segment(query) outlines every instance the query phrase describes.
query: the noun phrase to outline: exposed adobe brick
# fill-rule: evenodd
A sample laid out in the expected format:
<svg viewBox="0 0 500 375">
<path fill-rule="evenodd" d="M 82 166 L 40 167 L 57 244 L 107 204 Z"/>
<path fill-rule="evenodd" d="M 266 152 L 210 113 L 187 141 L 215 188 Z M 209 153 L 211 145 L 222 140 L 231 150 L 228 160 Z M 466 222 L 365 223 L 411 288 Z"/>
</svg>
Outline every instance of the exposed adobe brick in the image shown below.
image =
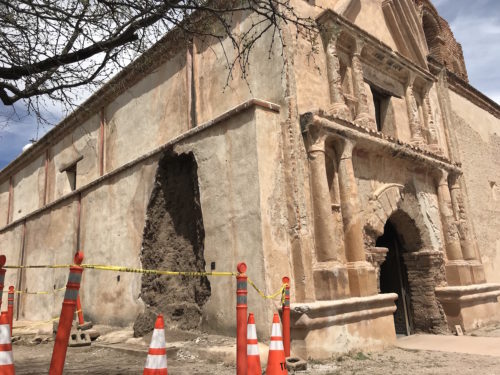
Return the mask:
<svg viewBox="0 0 500 375">
<path fill-rule="evenodd" d="M 422 23 L 430 55 L 449 70 L 468 83 L 468 77 L 462 49 L 461 45 L 456 40 L 447 21 L 440 16 L 430 0 L 413 0 L 420 12 L 422 19 Z"/>
</svg>

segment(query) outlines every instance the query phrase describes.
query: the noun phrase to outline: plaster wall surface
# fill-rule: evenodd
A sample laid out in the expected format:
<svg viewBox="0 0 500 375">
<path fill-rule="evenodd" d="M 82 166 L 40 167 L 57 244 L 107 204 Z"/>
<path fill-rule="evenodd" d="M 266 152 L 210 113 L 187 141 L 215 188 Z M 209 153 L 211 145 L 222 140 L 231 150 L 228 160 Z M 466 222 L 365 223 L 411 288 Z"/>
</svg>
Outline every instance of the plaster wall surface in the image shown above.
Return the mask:
<svg viewBox="0 0 500 375">
<path fill-rule="evenodd" d="M 14 175 L 13 188 L 14 192 L 12 202 L 12 221 L 16 220 L 34 211 L 43 206 L 44 195 L 45 191 L 45 180 L 44 157 L 40 156 Z"/>
<path fill-rule="evenodd" d="M 173 150 L 178 153 L 193 152 L 197 162 L 201 205 L 205 234 L 205 246 L 204 253 L 207 269 L 214 262 L 217 271 L 236 271 L 237 262 L 246 262 L 249 267 L 247 274 L 259 287 L 280 285 L 280 275 L 276 275 L 277 281 L 266 284 L 266 262 L 264 258 L 263 236 L 270 237 L 270 233 L 263 233 L 263 225 L 268 230 L 268 221 L 264 225 L 261 213 L 262 197 L 269 205 L 267 192 L 263 194 L 260 189 L 263 182 L 259 180 L 269 172 L 269 163 L 260 170 L 259 161 L 269 158 L 271 164 L 274 156 L 258 154 L 257 144 L 258 132 L 269 132 L 272 140 L 267 140 L 267 148 L 276 136 L 276 120 L 257 122 L 258 118 L 270 116 L 263 114 L 258 115 L 250 108 L 228 120 L 209 128 L 176 146 Z M 236 291 L 235 279 L 231 277 L 210 277 L 211 296 L 203 308 L 205 318 L 203 323 L 206 328 L 222 333 L 233 334 L 235 327 L 235 310 L 233 302 Z M 248 296 L 248 305 L 258 318 L 258 332 L 263 335 L 269 326 L 265 319 L 270 317 L 270 303 L 260 297 L 250 286 Z"/>
<path fill-rule="evenodd" d="M 85 263 L 126 266 L 140 268 L 140 253 L 147 206 L 153 185 L 158 160 L 151 160 L 136 165 L 114 176 L 100 185 L 86 192 L 82 196 L 80 247 L 85 253 Z M 141 283 L 141 274 L 122 273 L 93 270 L 85 270 L 82 283 L 81 294 L 83 308 L 89 320 L 105 324 L 126 325 L 133 322 L 137 316 L 143 309 L 143 304 L 140 299 Z"/>
<path fill-rule="evenodd" d="M 284 177 L 281 141 L 280 117 L 277 113 L 258 108 L 255 112 L 256 116 L 256 138 L 259 186 L 260 192 L 259 196 L 261 217 L 262 243 L 264 271 L 263 277 L 266 281 L 262 285 L 271 293 L 281 288 L 283 276 L 291 277 L 291 264 L 289 235 L 286 229 L 288 225 L 287 214 L 287 207 L 284 190 Z M 271 321 L 273 311 L 268 308 L 266 316 L 261 318 L 264 327 Z M 272 303 L 275 312 L 281 307 L 281 301 L 274 299 Z M 290 287 L 293 291 L 293 283 Z"/>
<path fill-rule="evenodd" d="M 21 263 L 21 257 L 23 234 L 23 224 L 18 224 L 8 230 L 0 232 L 0 252 L 5 255 L 7 260 L 6 265 L 17 265 Z M 2 299 L 2 310 L 6 310 L 8 300 L 7 289 L 12 284 L 15 288 L 19 288 L 19 270 L 12 269 L 8 269 L 5 274 L 4 287 L 4 291 Z"/>
<path fill-rule="evenodd" d="M 76 184 L 75 188 L 79 188 L 85 185 L 99 177 L 99 132 L 100 120 L 99 115 L 95 115 L 76 128 L 69 134 L 51 148 L 50 153 L 51 156 L 48 171 L 47 202 L 53 201 L 71 192 L 70 182 L 67 174 L 64 169 L 72 165 L 77 161 L 76 176 Z"/>
<path fill-rule="evenodd" d="M 283 100 L 283 88 L 285 80 L 284 73 L 284 64 L 282 56 L 282 46 L 278 37 L 272 42 L 272 32 L 268 30 L 254 46 L 250 54 L 245 78 L 238 61 L 231 72 L 227 63 L 233 63 L 235 56 L 235 51 L 229 38 L 225 38 L 222 42 L 208 38 L 196 40 L 195 48 L 197 53 L 194 57 L 194 75 L 196 91 L 196 123 L 200 124 L 210 120 L 245 101 L 253 98 L 257 98 L 280 104 Z M 250 27 L 252 22 L 256 22 L 256 18 L 252 16 L 244 16 L 239 13 L 233 15 L 234 29 L 239 33 Z"/>
<path fill-rule="evenodd" d="M 181 50 L 178 54 L 157 68 L 114 100 L 105 110 L 105 171 L 108 172 L 160 146 L 188 129 L 188 104 L 186 74 L 186 52 Z"/>
<path fill-rule="evenodd" d="M 452 130 L 457 141 L 460 158 L 463 166 L 465 184 L 468 200 L 468 206 L 476 237 L 488 282 L 500 282 L 500 184 L 500 119 L 485 111 L 461 96 L 450 90 L 449 94 L 453 113 Z"/>
<path fill-rule="evenodd" d="M 26 231 L 24 253 L 24 264 L 31 265 L 56 264 L 71 264 L 76 251 L 77 233 L 77 199 L 71 199 L 60 204 L 43 213 L 32 218 L 26 222 Z M 65 291 L 59 291 L 52 294 L 32 295 L 20 294 L 20 320 L 38 320 L 45 321 L 59 316 Z M 69 269 L 43 269 L 27 269 L 22 271 L 22 277 L 19 289 L 26 290 L 30 292 L 41 291 L 52 291 L 66 286 L 69 273 Z"/>
<path fill-rule="evenodd" d="M 9 203 L 9 188 L 10 184 L 8 179 L 1 183 L 0 184 L 0 228 L 7 224 L 8 209 Z"/>
</svg>

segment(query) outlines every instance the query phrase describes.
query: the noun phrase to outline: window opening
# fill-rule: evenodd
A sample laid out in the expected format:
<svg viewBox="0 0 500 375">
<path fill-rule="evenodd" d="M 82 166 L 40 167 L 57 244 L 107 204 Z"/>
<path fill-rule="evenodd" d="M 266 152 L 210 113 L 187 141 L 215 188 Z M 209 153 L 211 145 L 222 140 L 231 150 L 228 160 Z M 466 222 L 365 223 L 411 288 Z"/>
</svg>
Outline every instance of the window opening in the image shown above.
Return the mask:
<svg viewBox="0 0 500 375">
<path fill-rule="evenodd" d="M 377 129 L 380 132 L 382 132 L 384 123 L 385 115 L 389 102 L 390 96 L 382 93 L 371 87 L 372 94 L 373 98 L 373 102 L 375 110 L 375 117 Z"/>
<path fill-rule="evenodd" d="M 74 191 L 76 188 L 77 167 L 77 166 L 76 162 L 74 165 L 67 168 L 66 171 L 67 176 L 69 183 L 69 184 L 71 191 Z"/>
</svg>

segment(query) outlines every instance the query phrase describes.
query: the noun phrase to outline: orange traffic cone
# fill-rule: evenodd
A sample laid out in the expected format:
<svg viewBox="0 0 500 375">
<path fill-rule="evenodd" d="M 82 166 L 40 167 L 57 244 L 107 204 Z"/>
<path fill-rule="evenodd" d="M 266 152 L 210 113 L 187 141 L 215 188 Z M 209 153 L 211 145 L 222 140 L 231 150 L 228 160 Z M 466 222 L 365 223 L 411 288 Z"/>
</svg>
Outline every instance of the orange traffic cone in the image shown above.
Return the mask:
<svg viewBox="0 0 500 375">
<path fill-rule="evenodd" d="M 7 312 L 2 312 L 0 316 L 0 374 L 5 375 L 14 375 L 15 373 L 12 351 L 11 338 L 11 333 L 9 321 L 8 314 Z"/>
<path fill-rule="evenodd" d="M 268 363 L 267 364 L 266 375 L 287 375 L 286 362 L 284 350 L 283 341 L 279 316 L 276 312 L 273 317 L 272 331 L 269 349 Z"/>
<path fill-rule="evenodd" d="M 247 331 L 247 375 L 260 375 L 262 374 L 257 336 L 254 314 L 250 313 L 248 318 Z"/>
<path fill-rule="evenodd" d="M 166 346 L 165 340 L 164 323 L 163 315 L 159 314 L 156 321 L 152 337 L 144 370 L 142 375 L 168 375 L 167 365 Z"/>
</svg>

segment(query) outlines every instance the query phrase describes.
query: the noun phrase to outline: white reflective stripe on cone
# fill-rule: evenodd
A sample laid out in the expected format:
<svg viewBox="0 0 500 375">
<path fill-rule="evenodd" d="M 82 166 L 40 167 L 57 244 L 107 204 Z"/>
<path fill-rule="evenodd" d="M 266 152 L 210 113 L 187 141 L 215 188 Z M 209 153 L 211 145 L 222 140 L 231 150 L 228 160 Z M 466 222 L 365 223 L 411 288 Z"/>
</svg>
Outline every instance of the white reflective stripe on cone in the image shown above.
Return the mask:
<svg viewBox="0 0 500 375">
<path fill-rule="evenodd" d="M 280 339 L 279 341 L 271 341 L 270 344 L 270 350 L 284 350 L 283 343 Z"/>
<path fill-rule="evenodd" d="M 281 332 L 281 328 L 279 324 L 277 323 L 273 323 L 272 328 L 271 336 L 274 337 L 280 337 L 282 336 Z"/>
<path fill-rule="evenodd" d="M 162 349 L 166 347 L 164 331 L 163 329 L 154 329 L 152 337 L 151 342 L 150 348 L 162 348 Z"/>
<path fill-rule="evenodd" d="M 12 365 L 13 363 L 13 358 L 12 351 L 7 351 L 9 352 L 0 352 L 0 365 Z"/>
<path fill-rule="evenodd" d="M 148 355 L 145 366 L 145 369 L 166 369 L 167 367 L 167 359 L 165 355 Z"/>
<path fill-rule="evenodd" d="M 249 324 L 251 325 L 247 325 L 247 339 L 257 339 L 257 337 L 256 326 L 253 324 Z"/>
<path fill-rule="evenodd" d="M 251 344 L 247 345 L 247 355 L 259 355 L 259 349 L 257 344 Z"/>
<path fill-rule="evenodd" d="M 4 324 L 0 325 L 0 344 L 9 344 L 11 343 L 10 338 L 10 326 L 7 324 Z"/>
</svg>

